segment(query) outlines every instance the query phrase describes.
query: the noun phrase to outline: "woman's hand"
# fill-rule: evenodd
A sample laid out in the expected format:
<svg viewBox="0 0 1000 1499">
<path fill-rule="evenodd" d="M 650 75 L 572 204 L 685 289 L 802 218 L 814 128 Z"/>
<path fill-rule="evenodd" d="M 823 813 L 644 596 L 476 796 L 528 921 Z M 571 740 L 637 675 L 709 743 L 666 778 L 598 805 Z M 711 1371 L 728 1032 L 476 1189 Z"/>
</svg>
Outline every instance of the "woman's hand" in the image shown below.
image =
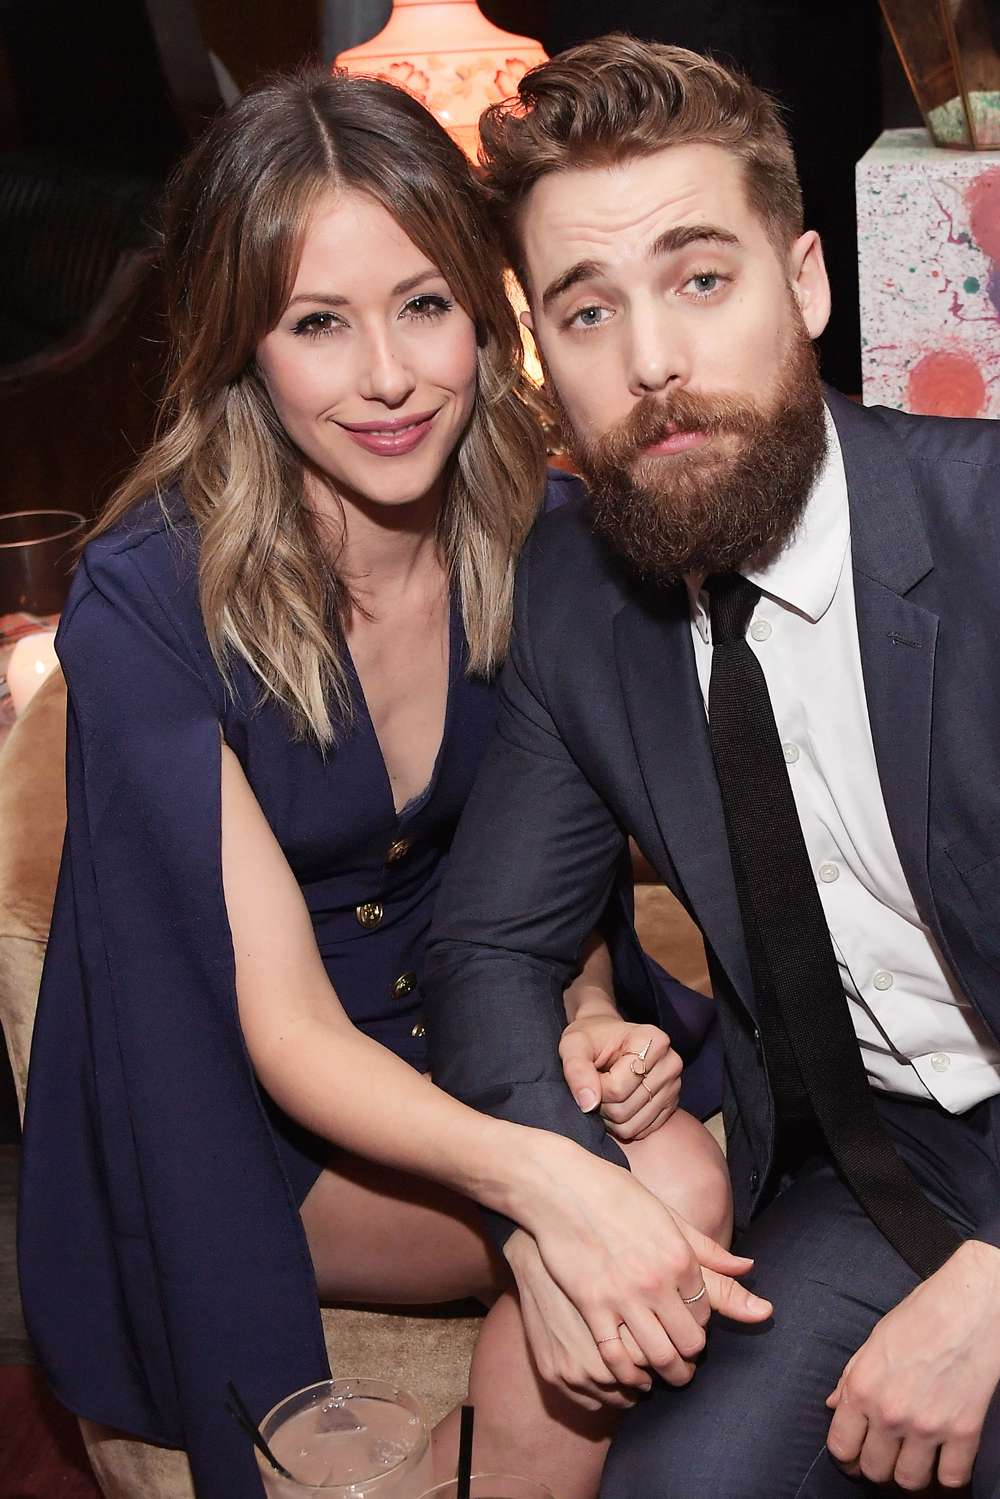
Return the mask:
<svg viewBox="0 0 1000 1499">
<path fill-rule="evenodd" d="M 605 1007 L 589 1013 L 585 1007 L 564 1030 L 559 1047 L 565 1079 L 581 1109 L 586 1113 L 598 1105 L 608 1133 L 623 1143 L 645 1138 L 668 1120 L 677 1108 L 681 1085 L 682 1063 L 666 1034 L 655 1026 L 625 1021 L 617 1012 Z"/>
<path fill-rule="evenodd" d="M 641 1392 L 651 1388 L 651 1376 L 643 1366 L 640 1350 L 629 1342 L 635 1365 L 627 1387 L 620 1384 L 611 1373 L 579 1312 L 546 1270 L 533 1236 L 518 1228 L 507 1241 L 503 1251 L 515 1278 L 522 1320 L 535 1368 L 544 1382 L 560 1388 L 574 1403 L 591 1412 L 605 1406 L 627 1409 Z"/>
<path fill-rule="evenodd" d="M 685 1385 L 693 1375 L 696 1358 L 705 1345 L 705 1325 L 713 1308 L 736 1320 L 756 1324 L 771 1315 L 771 1305 L 747 1291 L 731 1278 L 749 1271 L 752 1261 L 731 1254 L 681 1219 L 625 1170 L 587 1152 L 559 1136 L 543 1135 L 536 1143 L 535 1159 L 541 1170 L 535 1188 L 514 1214 L 535 1239 L 544 1267 L 581 1316 L 615 1383 L 635 1389 L 643 1362 L 673 1385 Z"/>
</svg>

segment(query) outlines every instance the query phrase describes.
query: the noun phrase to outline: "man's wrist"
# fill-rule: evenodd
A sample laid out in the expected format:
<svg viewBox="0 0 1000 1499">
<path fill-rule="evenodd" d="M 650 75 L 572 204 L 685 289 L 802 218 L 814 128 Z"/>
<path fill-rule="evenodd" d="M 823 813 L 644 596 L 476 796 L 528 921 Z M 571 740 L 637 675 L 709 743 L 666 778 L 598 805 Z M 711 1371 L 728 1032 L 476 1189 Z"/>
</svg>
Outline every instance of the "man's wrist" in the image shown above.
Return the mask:
<svg viewBox="0 0 1000 1499">
<path fill-rule="evenodd" d="M 973 1238 L 965 1241 L 955 1252 L 950 1261 L 978 1279 L 991 1283 L 994 1291 L 1000 1298 L 1000 1248 L 987 1241 Z"/>
</svg>

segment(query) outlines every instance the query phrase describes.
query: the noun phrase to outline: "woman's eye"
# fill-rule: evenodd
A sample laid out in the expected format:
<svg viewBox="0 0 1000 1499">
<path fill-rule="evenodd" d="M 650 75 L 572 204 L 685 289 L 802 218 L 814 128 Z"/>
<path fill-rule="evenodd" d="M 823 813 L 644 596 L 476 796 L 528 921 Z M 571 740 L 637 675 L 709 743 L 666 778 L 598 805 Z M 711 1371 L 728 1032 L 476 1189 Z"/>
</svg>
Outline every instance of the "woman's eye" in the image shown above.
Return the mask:
<svg viewBox="0 0 1000 1499">
<path fill-rule="evenodd" d="M 340 322 L 339 318 L 331 312 L 315 312 L 307 315 L 298 321 L 294 327 L 293 331 L 296 336 L 319 337 L 327 335 L 335 331 Z"/>
<path fill-rule="evenodd" d="M 609 309 L 598 306 L 589 306 L 578 310 L 569 320 L 569 326 L 583 328 L 594 328 L 602 325 L 611 315 Z"/>
<path fill-rule="evenodd" d="M 436 294 L 423 294 L 408 300 L 403 310 L 408 316 L 419 319 L 438 317 L 452 310 L 454 303 L 446 297 Z"/>
</svg>

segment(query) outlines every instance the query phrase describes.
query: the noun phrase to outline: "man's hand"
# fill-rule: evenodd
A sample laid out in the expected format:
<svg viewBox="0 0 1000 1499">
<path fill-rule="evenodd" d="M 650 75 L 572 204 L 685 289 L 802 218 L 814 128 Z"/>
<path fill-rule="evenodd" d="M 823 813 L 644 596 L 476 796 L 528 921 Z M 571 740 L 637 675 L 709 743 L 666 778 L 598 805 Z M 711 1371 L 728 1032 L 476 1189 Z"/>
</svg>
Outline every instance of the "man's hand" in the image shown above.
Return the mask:
<svg viewBox="0 0 1000 1499">
<path fill-rule="evenodd" d="M 680 1093 L 682 1063 L 665 1033 L 652 1025 L 628 1022 L 615 1012 L 606 1009 L 593 1014 L 584 1010 L 563 1031 L 559 1049 L 566 1081 L 580 1108 L 585 1112 L 599 1106 L 608 1133 L 623 1143 L 644 1138 L 660 1127 L 676 1110 Z"/>
<path fill-rule="evenodd" d="M 1000 1249 L 971 1240 L 879 1322 L 862 1348 L 851 1358 L 827 1403 L 835 1412 L 827 1441 L 830 1453 L 850 1470 L 876 1482 L 894 1482 L 906 1490 L 923 1489 L 935 1475 L 943 1487 L 961 1487 L 969 1482 L 987 1409 L 1000 1380 Z"/>
</svg>

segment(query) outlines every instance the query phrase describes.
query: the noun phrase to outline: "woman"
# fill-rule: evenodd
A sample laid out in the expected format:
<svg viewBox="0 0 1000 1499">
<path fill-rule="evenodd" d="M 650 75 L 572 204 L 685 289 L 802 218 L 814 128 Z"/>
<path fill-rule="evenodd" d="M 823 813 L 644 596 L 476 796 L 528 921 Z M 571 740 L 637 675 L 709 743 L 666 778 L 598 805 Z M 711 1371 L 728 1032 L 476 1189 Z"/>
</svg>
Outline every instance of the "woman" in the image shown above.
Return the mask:
<svg viewBox="0 0 1000 1499">
<path fill-rule="evenodd" d="M 564 1499 L 594 1492 L 609 1417 L 570 1404 L 620 1403 L 657 1368 L 687 1377 L 658 1320 L 693 1354 L 707 1311 L 691 1239 L 716 1295 L 746 1265 L 685 1228 L 635 1179 L 560 1139 L 483 1119 L 427 1082 L 417 973 L 441 863 L 493 720 L 493 676 L 505 649 L 514 559 L 542 489 L 542 449 L 519 395 L 518 337 L 474 183 L 458 148 L 411 97 L 378 81 L 309 78 L 279 81 L 246 98 L 210 129 L 176 180 L 165 227 L 175 368 L 165 427 L 103 519 L 85 553 L 61 627 L 60 652 L 69 685 L 68 834 L 35 1037 L 23 1164 L 22 1283 L 30 1330 L 58 1394 L 79 1413 L 188 1450 L 200 1494 L 222 1499 L 254 1492 L 250 1450 L 222 1413 L 225 1378 L 232 1375 L 256 1412 L 327 1372 L 315 1297 L 396 1303 L 478 1294 L 490 1302 L 472 1381 L 481 1416 L 479 1461 L 559 1472 Z M 606 1116 L 650 1181 L 670 1179 L 674 1201 L 724 1236 L 728 1209 L 719 1155 L 691 1117 L 675 1112 L 679 1066 L 662 1032 L 621 1021 L 612 1006 L 606 949 L 597 941 L 566 1001 L 575 1025 L 602 1033 Z M 536 1255 L 552 1278 L 544 1313 L 525 1307 L 537 1362 L 564 1375 L 550 1391 L 535 1376 L 519 1315 L 468 1202 L 475 1197 L 523 1225 L 508 1255 L 516 1271 Z"/>
</svg>

